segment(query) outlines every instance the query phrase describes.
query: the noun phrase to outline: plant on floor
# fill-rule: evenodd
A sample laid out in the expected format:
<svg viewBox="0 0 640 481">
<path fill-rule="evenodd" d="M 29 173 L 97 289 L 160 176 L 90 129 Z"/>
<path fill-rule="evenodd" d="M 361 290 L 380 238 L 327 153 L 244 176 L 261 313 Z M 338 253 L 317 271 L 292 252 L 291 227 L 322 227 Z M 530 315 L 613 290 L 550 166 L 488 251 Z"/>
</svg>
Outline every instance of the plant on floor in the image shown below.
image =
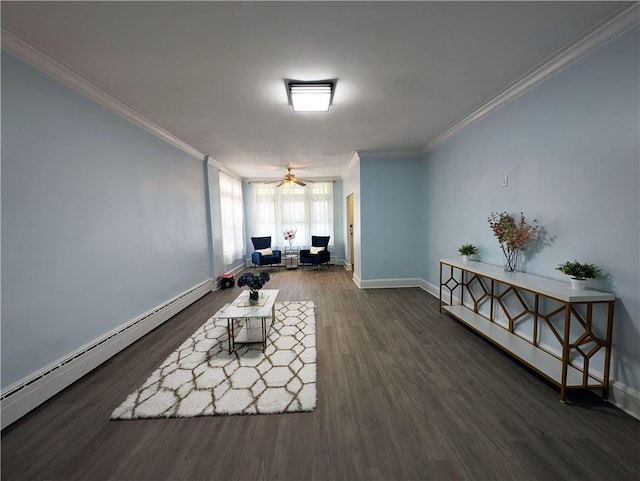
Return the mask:
<svg viewBox="0 0 640 481">
<path fill-rule="evenodd" d="M 471 244 L 464 244 L 459 247 L 458 251 L 460 255 L 467 255 L 465 256 L 475 255 L 478 253 L 478 249 L 475 245 Z"/>
<path fill-rule="evenodd" d="M 576 261 L 567 261 L 563 264 L 558 265 L 555 269 L 567 275 L 568 275 L 577 280 L 594 279 L 600 275 L 602 271 L 599 267 L 594 264 L 587 263 L 583 263 Z"/>
<path fill-rule="evenodd" d="M 238 287 L 242 287 L 247 286 L 250 291 L 250 299 L 254 300 L 258 300 L 258 291 L 270 280 L 270 276 L 268 272 L 263 271 L 256 275 L 249 272 L 242 274 L 239 278 L 237 283 Z"/>
</svg>

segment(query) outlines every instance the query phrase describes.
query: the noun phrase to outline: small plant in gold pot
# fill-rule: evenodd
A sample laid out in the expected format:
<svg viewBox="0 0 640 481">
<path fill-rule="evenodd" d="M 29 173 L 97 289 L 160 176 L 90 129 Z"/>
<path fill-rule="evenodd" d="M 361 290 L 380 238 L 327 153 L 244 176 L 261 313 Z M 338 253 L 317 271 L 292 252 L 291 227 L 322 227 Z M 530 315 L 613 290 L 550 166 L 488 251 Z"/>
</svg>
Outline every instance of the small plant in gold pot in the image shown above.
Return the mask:
<svg viewBox="0 0 640 481">
<path fill-rule="evenodd" d="M 588 263 L 581 263 L 576 260 L 572 262 L 568 261 L 557 266 L 555 269 L 567 275 L 571 276 L 571 283 L 572 289 L 579 289 L 577 290 L 586 289 L 587 279 L 594 279 L 601 275 L 602 272 L 600 268 L 594 264 Z"/>
</svg>

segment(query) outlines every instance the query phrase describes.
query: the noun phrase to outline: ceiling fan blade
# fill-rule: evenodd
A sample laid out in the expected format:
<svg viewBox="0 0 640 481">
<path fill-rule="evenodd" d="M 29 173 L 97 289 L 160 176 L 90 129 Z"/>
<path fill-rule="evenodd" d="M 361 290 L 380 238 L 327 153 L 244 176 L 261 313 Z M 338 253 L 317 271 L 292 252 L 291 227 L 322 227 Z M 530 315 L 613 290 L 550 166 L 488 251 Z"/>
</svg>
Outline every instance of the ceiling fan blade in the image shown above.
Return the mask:
<svg viewBox="0 0 640 481">
<path fill-rule="evenodd" d="M 297 179 L 295 179 L 294 182 L 300 186 L 305 186 L 307 185 L 303 182 Z"/>
<path fill-rule="evenodd" d="M 276 186 L 276 187 L 280 187 L 281 186 L 285 183 L 284 180 L 281 180 Z"/>
</svg>

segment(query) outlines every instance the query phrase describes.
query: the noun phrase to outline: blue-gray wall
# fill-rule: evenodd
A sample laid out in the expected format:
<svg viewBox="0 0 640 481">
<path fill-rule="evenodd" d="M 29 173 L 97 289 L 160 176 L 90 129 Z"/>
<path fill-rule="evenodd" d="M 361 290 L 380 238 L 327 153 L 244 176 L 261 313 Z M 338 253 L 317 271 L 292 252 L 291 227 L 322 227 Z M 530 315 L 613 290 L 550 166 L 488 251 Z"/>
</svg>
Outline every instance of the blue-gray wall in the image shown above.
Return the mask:
<svg viewBox="0 0 640 481">
<path fill-rule="evenodd" d="M 370 157 L 360 154 L 360 190 L 361 209 L 360 213 L 361 231 L 361 277 L 362 281 L 419 277 L 423 253 L 420 236 L 419 213 L 421 209 L 420 200 L 420 179 L 421 165 L 418 157 Z"/>
<path fill-rule="evenodd" d="M 191 287 L 209 278 L 209 266 L 205 190 L 205 171 L 202 163 L 13 57 L 2 53 L 2 189 L 1 194 L 2 262 L 1 271 L 2 387 L 9 385 Z"/>
<path fill-rule="evenodd" d="M 438 259 L 456 256 L 459 244 L 470 242 L 479 245 L 481 260 L 494 264 L 502 264 L 501 251 L 487 224 L 487 217 L 493 211 L 524 212 L 529 219 L 536 218 L 547 233 L 547 242 L 526 263 L 527 272 L 570 282 L 568 278 L 554 269 L 560 262 L 576 259 L 599 264 L 608 276 L 592 286 L 616 293 L 617 298 L 614 330 L 612 378 L 640 391 L 640 166 L 639 28 L 635 28 L 545 82 L 427 153 L 423 161 L 420 220 L 421 234 L 426 254 L 422 278 L 434 285 L 438 284 Z M 502 175 L 508 175 L 508 188 L 502 188 L 500 182 Z"/>
</svg>

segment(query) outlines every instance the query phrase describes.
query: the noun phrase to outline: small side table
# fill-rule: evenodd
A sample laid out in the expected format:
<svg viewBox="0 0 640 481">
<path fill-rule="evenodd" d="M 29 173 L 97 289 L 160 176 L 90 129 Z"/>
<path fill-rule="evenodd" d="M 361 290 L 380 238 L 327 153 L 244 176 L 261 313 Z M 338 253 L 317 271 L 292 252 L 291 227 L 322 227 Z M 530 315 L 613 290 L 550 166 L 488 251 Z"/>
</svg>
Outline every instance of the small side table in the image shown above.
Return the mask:
<svg viewBox="0 0 640 481">
<path fill-rule="evenodd" d="M 284 255 L 285 265 L 286 269 L 297 269 L 298 263 L 299 249 L 291 247 L 284 247 Z"/>
</svg>

